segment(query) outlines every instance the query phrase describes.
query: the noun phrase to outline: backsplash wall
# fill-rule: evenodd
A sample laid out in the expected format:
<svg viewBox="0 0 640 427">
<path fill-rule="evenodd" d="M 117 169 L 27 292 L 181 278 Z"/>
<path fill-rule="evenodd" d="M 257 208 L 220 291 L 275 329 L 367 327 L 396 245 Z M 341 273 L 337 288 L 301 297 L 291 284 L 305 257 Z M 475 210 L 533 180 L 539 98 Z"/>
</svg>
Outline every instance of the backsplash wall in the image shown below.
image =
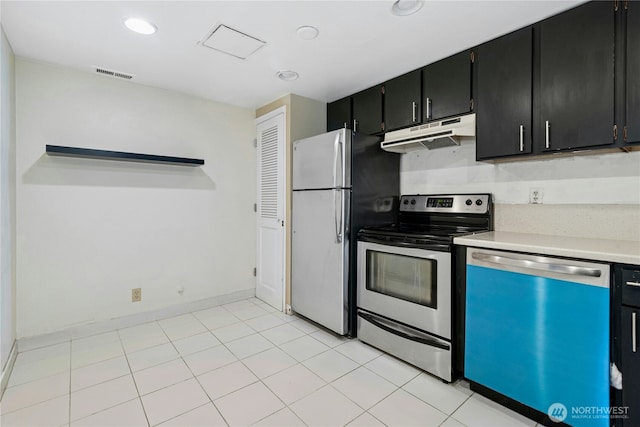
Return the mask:
<svg viewBox="0 0 640 427">
<path fill-rule="evenodd" d="M 424 194 L 489 192 L 493 194 L 496 206 L 495 229 L 505 231 L 519 231 L 574 236 L 636 240 L 640 238 L 640 152 L 620 152 L 559 157 L 554 156 L 533 160 L 498 163 L 475 162 L 475 141 L 464 141 L 460 146 L 431 150 L 421 150 L 402 155 L 400 179 L 402 194 L 420 193 Z M 530 188 L 542 189 L 544 205 L 528 205 Z"/>
<path fill-rule="evenodd" d="M 603 239 L 630 240 L 640 242 L 640 205 L 600 204 L 591 205 L 579 204 L 539 204 L 535 205 L 525 204 L 496 204 L 494 217 L 495 229 L 499 231 L 522 232 L 563 236 L 585 237 Z"/>
</svg>

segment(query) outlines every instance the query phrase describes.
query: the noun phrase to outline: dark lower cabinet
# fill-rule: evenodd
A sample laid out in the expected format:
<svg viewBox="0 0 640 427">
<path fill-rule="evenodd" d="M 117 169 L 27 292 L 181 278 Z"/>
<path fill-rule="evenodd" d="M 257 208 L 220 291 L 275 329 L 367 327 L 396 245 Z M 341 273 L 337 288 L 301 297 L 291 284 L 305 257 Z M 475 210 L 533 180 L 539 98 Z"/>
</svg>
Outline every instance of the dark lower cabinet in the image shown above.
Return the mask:
<svg viewBox="0 0 640 427">
<path fill-rule="evenodd" d="M 622 306 L 621 311 L 621 331 L 620 335 L 621 357 L 621 365 L 620 369 L 623 375 L 622 406 L 627 408 L 627 418 L 622 419 L 622 426 L 627 427 L 640 427 L 640 315 L 640 306 L 634 307 Z"/>
<path fill-rule="evenodd" d="M 420 70 L 416 70 L 385 82 L 384 103 L 384 113 L 385 131 L 390 131 L 421 123 L 421 75 Z"/>
<path fill-rule="evenodd" d="M 593 1 L 543 21 L 539 25 L 539 92 L 540 112 L 536 126 L 538 131 L 536 141 L 541 151 L 562 150 L 614 144 L 614 20 L 614 2 Z"/>
<path fill-rule="evenodd" d="M 327 104 L 327 131 L 330 131 L 345 128 L 351 129 L 352 125 L 351 108 L 351 96 L 343 98 Z"/>
<path fill-rule="evenodd" d="M 625 111 L 624 136 L 625 142 L 640 142 L 640 2 L 634 1 L 625 2 L 626 20 L 626 77 L 625 94 L 626 100 Z"/>
<path fill-rule="evenodd" d="M 422 70 L 423 85 L 422 98 L 422 121 L 426 122 L 471 112 L 471 51 L 464 51 L 426 66 Z"/>
<path fill-rule="evenodd" d="M 640 427 L 640 266 L 626 265 L 614 265 L 614 274 L 615 282 L 614 291 L 615 317 L 613 322 L 614 326 L 614 361 L 622 374 L 622 391 L 615 391 L 615 399 L 614 406 L 621 409 L 620 416 L 616 417 L 613 426 L 618 427 Z"/>
<path fill-rule="evenodd" d="M 352 96 L 352 125 L 351 129 L 357 132 L 368 134 L 377 134 L 383 131 L 382 116 L 383 109 L 382 86 L 378 85 L 357 93 Z"/>
<path fill-rule="evenodd" d="M 475 80 L 477 86 L 474 98 L 476 115 L 476 155 L 478 161 L 531 153 L 532 148 L 532 55 L 533 39 L 532 28 L 528 27 L 486 43 L 477 47 L 474 66 Z"/>
</svg>

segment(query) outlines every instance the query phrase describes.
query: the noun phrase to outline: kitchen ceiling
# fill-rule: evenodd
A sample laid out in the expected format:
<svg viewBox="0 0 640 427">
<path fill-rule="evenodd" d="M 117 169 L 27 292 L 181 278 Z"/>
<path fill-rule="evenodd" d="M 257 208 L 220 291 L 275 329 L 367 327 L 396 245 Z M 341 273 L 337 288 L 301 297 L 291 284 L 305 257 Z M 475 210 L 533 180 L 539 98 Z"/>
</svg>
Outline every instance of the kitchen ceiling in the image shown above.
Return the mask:
<svg viewBox="0 0 640 427">
<path fill-rule="evenodd" d="M 289 92 L 327 102 L 332 101 L 567 9 L 583 2 L 574 0 L 550 1 L 533 0 L 513 1 L 429 1 L 413 16 L 396 16 L 391 14 L 392 0 L 326 1 L 303 0 L 293 1 L 0 1 L 2 24 L 16 56 L 93 72 L 97 67 L 134 75 L 129 82 L 174 90 L 212 100 L 249 108 L 259 107 Z M 202 46 L 202 42 L 221 24 L 267 43 L 244 60 L 217 50 Z M 146 18 L 159 29 L 152 35 L 142 35 L 131 32 L 123 25 L 126 17 Z M 311 41 L 300 38 L 295 30 L 302 26 L 313 26 L 319 30 L 319 36 Z M 276 74 L 282 70 L 291 70 L 300 74 L 296 81 L 281 81 Z"/>
</svg>

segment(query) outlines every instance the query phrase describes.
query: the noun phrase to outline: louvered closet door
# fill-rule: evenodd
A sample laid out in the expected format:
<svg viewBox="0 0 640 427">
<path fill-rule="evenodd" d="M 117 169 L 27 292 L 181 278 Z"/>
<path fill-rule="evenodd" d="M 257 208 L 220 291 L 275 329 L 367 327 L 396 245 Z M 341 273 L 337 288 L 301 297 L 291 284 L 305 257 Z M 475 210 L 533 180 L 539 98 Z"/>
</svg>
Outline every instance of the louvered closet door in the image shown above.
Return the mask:
<svg viewBox="0 0 640 427">
<path fill-rule="evenodd" d="M 278 310 L 283 310 L 284 282 L 284 177 L 285 172 L 284 163 L 285 119 L 283 112 L 275 115 L 266 115 L 263 122 L 259 117 L 257 125 L 258 174 L 258 229 L 257 244 L 258 248 L 256 296 Z"/>
</svg>

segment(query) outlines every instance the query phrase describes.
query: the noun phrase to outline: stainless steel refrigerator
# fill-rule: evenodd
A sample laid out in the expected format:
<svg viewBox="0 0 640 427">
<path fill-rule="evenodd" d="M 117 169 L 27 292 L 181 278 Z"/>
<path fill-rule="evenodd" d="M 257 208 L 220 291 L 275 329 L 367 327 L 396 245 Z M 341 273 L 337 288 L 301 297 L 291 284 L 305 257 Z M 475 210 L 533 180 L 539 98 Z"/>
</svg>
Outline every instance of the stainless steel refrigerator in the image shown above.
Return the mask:
<svg viewBox="0 0 640 427">
<path fill-rule="evenodd" d="M 293 144 L 292 244 L 292 309 L 297 313 L 339 334 L 355 336 L 356 294 L 356 234 L 362 227 L 389 224 L 396 222 L 399 190 L 399 172 L 400 154 L 383 151 L 380 147 L 381 138 L 354 133 L 346 128 L 297 141 Z"/>
</svg>

